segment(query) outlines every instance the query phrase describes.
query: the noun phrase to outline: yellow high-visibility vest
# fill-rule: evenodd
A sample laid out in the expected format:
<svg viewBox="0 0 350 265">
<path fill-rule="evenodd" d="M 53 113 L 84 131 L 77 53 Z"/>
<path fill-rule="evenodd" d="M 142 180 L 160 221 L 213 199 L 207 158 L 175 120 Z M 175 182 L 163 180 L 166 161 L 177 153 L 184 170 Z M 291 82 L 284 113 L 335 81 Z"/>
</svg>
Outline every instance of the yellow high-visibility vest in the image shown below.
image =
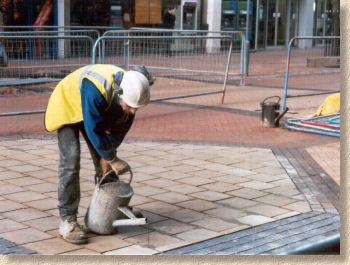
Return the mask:
<svg viewBox="0 0 350 265">
<path fill-rule="evenodd" d="M 83 79 L 85 78 L 89 80 L 94 84 L 105 99 L 107 103 L 107 108 L 111 105 L 115 92 L 113 88 L 113 75 L 120 71 L 124 71 L 124 70 L 113 65 L 95 64 L 97 65 L 89 65 L 78 69 L 67 76 L 57 85 L 49 99 L 45 115 L 45 129 L 50 132 L 58 129 L 65 125 L 77 123 L 83 121 L 80 91 Z"/>
</svg>

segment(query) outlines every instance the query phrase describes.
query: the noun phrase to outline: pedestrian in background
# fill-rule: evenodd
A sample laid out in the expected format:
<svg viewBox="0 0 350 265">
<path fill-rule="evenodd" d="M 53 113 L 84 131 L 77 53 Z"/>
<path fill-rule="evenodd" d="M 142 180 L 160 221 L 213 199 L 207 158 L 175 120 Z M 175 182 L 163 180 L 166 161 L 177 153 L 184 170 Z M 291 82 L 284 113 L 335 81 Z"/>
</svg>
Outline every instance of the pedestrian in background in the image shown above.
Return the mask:
<svg viewBox="0 0 350 265">
<path fill-rule="evenodd" d="M 163 17 L 163 27 L 170 30 L 174 29 L 176 17 L 175 16 L 176 8 L 174 7 L 169 7 Z M 165 53 L 170 56 L 172 55 L 171 50 L 171 44 L 172 42 L 170 38 L 166 39 L 165 39 L 163 43 L 163 48 Z M 172 32 L 170 31 L 164 34 L 165 37 L 170 37 L 172 36 Z"/>
<path fill-rule="evenodd" d="M 169 7 L 163 17 L 163 22 L 164 28 L 169 29 L 173 29 L 175 25 L 175 21 L 176 19 L 175 15 L 176 9 L 175 7 Z"/>
<path fill-rule="evenodd" d="M 45 116 L 45 127 L 47 131 L 57 131 L 59 152 L 60 152 L 58 172 L 59 181 L 58 186 L 58 208 L 61 219 L 59 227 L 59 233 L 66 241 L 76 244 L 87 243 L 87 237 L 83 227 L 77 221 L 77 216 L 80 199 L 80 183 L 79 179 L 80 163 L 80 149 L 79 132 L 83 136 L 88 146 L 96 172 L 95 179 L 101 177 L 107 164 L 118 175 L 127 172 L 130 168 L 128 163 L 119 158 L 116 151 L 132 124 L 137 109 L 148 104 L 150 99 L 149 85 L 153 83 L 153 79 L 144 67 L 138 66 L 129 72 L 113 65 L 96 64 L 83 67 L 71 73 L 58 83 L 49 100 Z"/>
</svg>

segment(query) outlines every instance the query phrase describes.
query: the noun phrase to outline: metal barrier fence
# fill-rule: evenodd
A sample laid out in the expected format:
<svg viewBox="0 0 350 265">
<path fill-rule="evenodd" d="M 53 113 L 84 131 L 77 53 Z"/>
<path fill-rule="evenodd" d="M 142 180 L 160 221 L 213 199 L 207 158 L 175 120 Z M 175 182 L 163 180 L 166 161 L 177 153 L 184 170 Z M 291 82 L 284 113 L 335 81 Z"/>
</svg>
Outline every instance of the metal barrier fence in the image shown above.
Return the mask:
<svg viewBox="0 0 350 265">
<path fill-rule="evenodd" d="M 114 29 L 115 30 L 119 29 L 119 30 L 123 29 L 121 27 L 99 26 L 77 26 L 73 25 L 69 26 L 50 26 L 46 25 L 42 26 L 0 26 L 0 35 L 6 35 L 13 36 L 11 35 L 20 36 L 26 35 L 39 36 L 43 35 L 48 36 L 87 36 L 91 38 L 95 41 L 106 31 Z M 61 43 L 60 51 L 64 49 L 62 42 L 58 42 Z M 79 45 L 79 41 L 73 45 L 77 46 Z M 71 43 L 74 43 L 74 40 L 71 40 Z"/>
<path fill-rule="evenodd" d="M 165 31 L 146 31 L 149 35 L 145 37 L 145 34 L 139 35 L 142 32 L 133 31 L 131 32 L 107 32 L 95 42 L 92 63 L 96 63 L 96 47 L 101 43 L 102 48 L 101 63 L 107 63 L 121 66 L 126 69 L 130 69 L 135 65 L 143 65 L 147 67 L 158 80 L 152 88 L 152 101 L 197 96 L 206 94 L 225 93 L 225 88 L 227 83 L 236 84 L 243 84 L 245 79 L 244 72 L 244 46 L 242 40 L 244 36 L 238 42 L 234 42 L 232 37 L 222 35 L 217 33 L 212 36 L 185 35 L 181 34 L 170 36 Z"/>
<path fill-rule="evenodd" d="M 15 91 L 20 91 L 16 98 L 16 104 L 8 97 L 0 97 L 0 117 L 43 113 L 51 90 L 47 88 L 49 82 L 57 82 L 71 72 L 80 67 L 91 63 L 91 59 L 122 66 L 128 69 L 136 65 L 145 65 L 158 80 L 152 88 L 152 101 L 171 98 L 186 97 L 225 92 L 226 83 L 233 84 L 241 84 L 245 82 L 243 61 L 244 46 L 244 35 L 238 37 L 233 34 L 228 38 L 224 32 L 199 32 L 184 33 L 176 32 L 175 36 L 169 36 L 168 32 L 157 31 L 158 36 L 153 36 L 154 32 L 133 32 L 129 34 L 134 36 L 125 37 L 126 32 L 112 33 L 124 36 L 106 36 L 99 38 L 94 44 L 94 37 L 90 35 L 98 36 L 95 29 L 73 30 L 65 29 L 60 31 L 49 30 L 35 31 L 0 32 L 0 42 L 4 48 L 7 59 L 6 65 L 0 66 L 0 90 L 1 94 L 10 87 Z M 103 57 L 101 54 L 100 44 L 103 44 Z M 168 47 L 171 54 L 166 54 Z"/>
<path fill-rule="evenodd" d="M 97 40 L 100 36 L 99 30 L 93 29 L 87 29 L 71 30 L 59 29 L 55 28 L 54 30 L 40 30 L 31 31 L 27 30 L 23 31 L 0 31 L 0 36 L 57 36 L 86 36 L 90 37 L 93 41 Z M 69 45 L 60 39 L 57 43 L 57 50 L 55 51 L 56 55 L 62 58 L 66 52 L 64 50 L 70 47 L 78 47 L 82 41 L 79 39 L 76 41 L 72 38 Z M 71 56 L 76 57 L 80 56 L 78 52 L 80 50 L 75 48 L 75 53 Z M 92 49 L 92 45 L 89 45 L 90 49 Z"/>
<path fill-rule="evenodd" d="M 22 123 L 35 119 L 31 117 L 8 120 L 7 116 L 14 116 L 19 115 L 43 113 L 47 103 L 48 97 L 52 90 L 49 87 L 48 83 L 57 82 L 74 70 L 91 62 L 91 48 L 93 44 L 93 38 L 86 36 L 43 36 L 39 34 L 33 36 L 29 35 L 17 36 L 0 34 L 0 42 L 6 50 L 7 63 L 0 66 L 0 90 L 1 94 L 5 91 L 5 95 L 0 97 L 0 116 L 5 117 L 2 121 L 3 126 L 16 126 Z M 14 98 L 12 94 L 16 94 Z"/>
<path fill-rule="evenodd" d="M 10 86 L 14 78 L 38 78 L 42 77 L 49 78 L 61 78 L 71 71 L 79 67 L 90 63 L 91 59 L 91 48 L 93 44 L 93 38 L 86 36 L 44 36 L 40 34 L 36 35 L 27 35 L 17 36 L 0 34 L 0 41 L 6 52 L 6 58 L 0 59 L 0 77 L 2 78 L 0 85 Z"/>
<path fill-rule="evenodd" d="M 233 43 L 233 52 L 241 52 L 242 57 L 241 62 L 243 69 L 243 73 L 244 80 L 242 77 L 241 85 L 246 83 L 246 78 L 249 66 L 248 65 L 248 50 L 246 46 L 245 38 L 245 34 L 240 31 L 219 31 L 197 30 L 181 30 L 149 28 L 132 28 L 128 31 L 114 30 L 109 30 L 104 33 L 103 36 L 151 36 L 162 37 L 166 38 L 170 36 L 206 36 L 210 37 L 215 36 L 230 36 Z M 174 47 L 169 47 L 170 49 L 174 49 Z"/>
<path fill-rule="evenodd" d="M 316 37 L 300 37 L 298 36 L 291 39 L 288 46 L 285 78 L 283 104 L 283 110 L 285 110 L 287 98 L 318 95 L 339 92 L 340 90 L 340 36 Z"/>
<path fill-rule="evenodd" d="M 335 114 L 319 116 L 317 117 L 308 118 L 288 119 L 286 120 L 285 127 L 291 130 L 313 133 L 331 136 L 340 137 L 340 113 L 335 113 Z"/>
<path fill-rule="evenodd" d="M 120 30 L 124 29 L 120 27 L 100 26 L 79 26 L 75 25 L 65 26 L 52 26 L 48 25 L 38 26 L 7 26 L 1 25 L 0 27 L 0 31 L 7 32 L 28 31 L 33 31 L 38 32 L 43 30 L 46 31 L 52 31 L 73 30 L 79 31 L 84 30 L 92 30 L 97 31 L 101 36 L 105 31 L 112 30 Z"/>
<path fill-rule="evenodd" d="M 28 36 L 26 35 L 35 36 L 41 36 L 39 35 L 48 36 L 88 36 L 95 40 L 99 38 L 100 37 L 100 33 L 96 30 L 92 29 L 76 30 L 63 30 L 57 29 L 59 30 L 31 31 L 0 31 L 0 35 L 11 36 Z"/>
</svg>

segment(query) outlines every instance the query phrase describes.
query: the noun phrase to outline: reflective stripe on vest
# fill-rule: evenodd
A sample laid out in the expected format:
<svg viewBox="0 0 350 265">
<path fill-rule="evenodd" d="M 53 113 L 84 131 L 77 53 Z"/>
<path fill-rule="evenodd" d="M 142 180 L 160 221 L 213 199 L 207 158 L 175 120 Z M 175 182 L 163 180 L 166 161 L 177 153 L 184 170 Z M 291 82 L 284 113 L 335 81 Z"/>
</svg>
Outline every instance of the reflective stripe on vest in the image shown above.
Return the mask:
<svg viewBox="0 0 350 265">
<path fill-rule="evenodd" d="M 95 72 L 88 70 L 94 65 L 90 65 L 83 70 L 79 77 L 79 90 L 81 90 L 82 86 L 82 81 L 84 77 L 85 76 L 89 76 L 97 80 L 103 86 L 106 91 L 107 97 L 107 106 L 111 106 L 110 105 L 113 99 L 112 94 L 113 96 L 113 93 L 112 84 L 101 75 Z"/>
</svg>

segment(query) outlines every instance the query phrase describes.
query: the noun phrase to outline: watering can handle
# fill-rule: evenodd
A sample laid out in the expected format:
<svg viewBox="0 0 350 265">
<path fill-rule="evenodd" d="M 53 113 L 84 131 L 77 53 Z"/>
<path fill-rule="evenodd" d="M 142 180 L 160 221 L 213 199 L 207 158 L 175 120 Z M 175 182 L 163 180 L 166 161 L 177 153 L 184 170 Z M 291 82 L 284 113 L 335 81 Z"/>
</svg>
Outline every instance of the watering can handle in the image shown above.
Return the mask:
<svg viewBox="0 0 350 265">
<path fill-rule="evenodd" d="M 130 174 L 130 176 L 128 184 L 130 184 L 132 180 L 133 176 L 133 174 L 131 168 L 128 169 L 130 170 L 128 170 Z"/>
<path fill-rule="evenodd" d="M 272 97 L 268 97 L 263 100 L 262 104 L 268 99 L 274 98 L 278 98 L 277 104 L 278 103 L 279 103 L 281 99 L 279 96 L 270 96 Z"/>
<path fill-rule="evenodd" d="M 110 175 L 110 174 L 114 172 L 113 170 L 110 170 L 104 174 L 100 179 L 97 184 L 100 188 L 100 186 L 104 179 Z M 130 184 L 132 180 L 133 176 L 133 174 L 131 170 L 131 168 L 129 168 L 130 178 L 128 184 Z"/>
</svg>

